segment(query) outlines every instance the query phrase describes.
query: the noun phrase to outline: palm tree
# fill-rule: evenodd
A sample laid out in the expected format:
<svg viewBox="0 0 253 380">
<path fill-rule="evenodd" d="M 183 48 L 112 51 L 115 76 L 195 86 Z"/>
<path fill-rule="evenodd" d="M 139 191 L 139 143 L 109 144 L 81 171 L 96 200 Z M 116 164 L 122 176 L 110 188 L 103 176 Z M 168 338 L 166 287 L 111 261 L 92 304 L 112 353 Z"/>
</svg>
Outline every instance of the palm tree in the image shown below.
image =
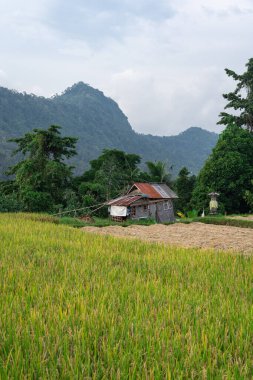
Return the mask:
<svg viewBox="0 0 253 380">
<path fill-rule="evenodd" d="M 149 174 L 151 178 L 151 181 L 156 182 L 160 182 L 160 183 L 164 182 L 165 183 L 170 184 L 171 180 L 171 175 L 167 170 L 167 166 L 165 162 L 159 161 L 154 162 L 148 161 L 146 164 L 148 168 Z"/>
</svg>

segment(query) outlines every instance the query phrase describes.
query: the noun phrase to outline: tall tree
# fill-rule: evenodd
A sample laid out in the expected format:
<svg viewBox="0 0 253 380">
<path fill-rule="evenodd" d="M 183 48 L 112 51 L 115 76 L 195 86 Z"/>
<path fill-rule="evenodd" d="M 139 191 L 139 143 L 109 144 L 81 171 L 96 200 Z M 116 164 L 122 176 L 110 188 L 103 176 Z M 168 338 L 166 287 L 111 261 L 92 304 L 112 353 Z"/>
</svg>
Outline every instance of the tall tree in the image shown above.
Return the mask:
<svg viewBox="0 0 253 380">
<path fill-rule="evenodd" d="M 118 195 L 121 192 L 127 189 L 132 182 L 138 180 L 140 171 L 138 165 L 140 162 L 140 156 L 135 154 L 129 154 L 116 149 L 104 149 L 101 155 L 97 159 L 90 161 L 91 169 L 86 171 L 82 177 L 79 177 L 79 181 L 82 193 L 86 192 L 90 192 L 90 195 L 94 196 L 96 200 L 107 200 Z"/>
<path fill-rule="evenodd" d="M 246 66 L 247 70 L 242 74 L 240 75 L 229 69 L 225 69 L 228 76 L 233 78 L 237 83 L 235 91 L 222 95 L 228 102 L 224 109 L 234 109 L 238 113 L 235 115 L 224 112 L 221 112 L 220 115 L 221 118 L 218 124 L 228 125 L 232 123 L 236 123 L 239 127 L 245 127 L 251 132 L 253 132 L 253 58 L 250 58 Z"/>
<path fill-rule="evenodd" d="M 168 172 L 166 163 L 161 161 L 157 161 L 155 162 L 147 161 L 146 164 L 148 169 L 148 173 L 152 182 L 158 182 L 162 183 L 163 182 L 169 184 L 171 183 L 171 174 Z"/>
<path fill-rule="evenodd" d="M 234 124 L 232 124 L 225 129 L 220 136 L 217 144 L 212 153 L 206 162 L 197 179 L 197 183 L 193 193 L 192 203 L 194 207 L 200 210 L 204 207 L 208 207 L 208 193 L 212 191 L 216 191 L 220 193 L 220 202 L 222 207 L 229 213 L 235 213 L 246 212 L 249 208 L 246 203 L 245 198 L 245 190 L 250 189 L 253 176 L 253 133 Z"/>
<path fill-rule="evenodd" d="M 179 198 L 176 202 L 176 205 L 179 210 L 184 212 L 189 211 L 190 207 L 190 203 L 196 179 L 195 175 L 190 175 L 190 174 L 189 170 L 185 167 L 183 167 L 180 171 L 174 183 L 175 189 Z"/>
<path fill-rule="evenodd" d="M 65 158 L 69 158 L 76 154 L 75 147 L 77 139 L 72 137 L 62 137 L 60 133 L 61 127 L 53 125 L 46 130 L 35 129 L 31 132 L 27 133 L 23 137 L 10 140 L 19 146 L 14 152 L 14 154 L 21 152 L 25 157 L 23 160 L 9 170 L 8 174 L 15 175 L 15 182 L 18 188 L 19 195 L 25 209 L 31 211 L 46 211 L 51 209 L 54 204 L 61 203 L 63 198 L 63 194 L 65 190 L 69 185 L 72 174 L 72 167 L 68 166 L 64 161 Z"/>
</svg>

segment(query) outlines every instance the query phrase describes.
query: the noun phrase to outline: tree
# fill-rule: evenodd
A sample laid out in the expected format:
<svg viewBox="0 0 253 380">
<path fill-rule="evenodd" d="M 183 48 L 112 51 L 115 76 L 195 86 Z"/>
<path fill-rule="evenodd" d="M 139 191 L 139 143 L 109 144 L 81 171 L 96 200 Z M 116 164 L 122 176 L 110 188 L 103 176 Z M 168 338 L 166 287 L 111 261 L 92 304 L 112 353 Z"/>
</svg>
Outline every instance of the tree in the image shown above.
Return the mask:
<svg viewBox="0 0 253 380">
<path fill-rule="evenodd" d="M 15 186 L 14 181 L 0 181 L 0 212 L 14 212 L 21 211 L 22 209 L 22 204 L 21 206 L 19 199 L 18 201 L 17 189 Z"/>
<path fill-rule="evenodd" d="M 217 144 L 212 153 L 206 162 L 197 179 L 196 187 L 193 192 L 192 205 L 200 211 L 204 207 L 208 207 L 209 198 L 208 193 L 212 191 L 216 191 L 220 193 L 220 199 L 221 208 L 230 213 L 237 213 L 249 211 L 245 199 L 245 190 L 250 188 L 251 180 L 253 177 L 253 134 L 247 130 L 243 129 L 235 124 L 231 124 L 225 129 L 220 136 Z"/>
<path fill-rule="evenodd" d="M 251 187 L 250 191 L 248 188 L 245 192 L 245 194 L 244 198 L 246 202 L 250 208 L 251 211 L 253 211 L 253 180 L 251 180 Z"/>
<path fill-rule="evenodd" d="M 168 184 L 168 186 L 171 182 L 171 175 L 167 170 L 166 166 L 167 166 L 165 162 L 159 161 L 154 162 L 148 161 L 146 164 L 148 169 L 148 173 L 150 177 L 150 181 L 162 183 L 163 182 Z"/>
<path fill-rule="evenodd" d="M 176 202 L 176 207 L 181 211 L 185 212 L 189 210 L 190 208 L 190 203 L 196 179 L 195 175 L 190 175 L 190 173 L 186 167 L 183 167 L 180 171 L 174 185 L 175 185 L 175 189 L 177 194 L 179 198 Z"/>
<path fill-rule="evenodd" d="M 253 132 L 253 58 L 250 58 L 246 65 L 247 69 L 243 74 L 239 75 L 233 71 L 225 68 L 225 70 L 228 76 L 233 78 L 237 83 L 235 91 L 222 95 L 227 101 L 228 99 L 228 103 L 225 107 L 225 109 L 231 108 L 237 111 L 238 115 L 232 115 L 225 112 L 220 113 L 221 118 L 218 124 L 228 125 L 234 123 L 241 127 L 245 127 L 251 132 Z"/>
<path fill-rule="evenodd" d="M 25 134 L 24 137 L 9 140 L 18 144 L 18 148 L 14 152 L 14 154 L 21 152 L 26 158 L 11 168 L 8 173 L 10 175 L 15 175 L 15 182 L 17 186 L 20 199 L 24 205 L 24 209 L 30 211 L 49 211 L 54 205 L 62 202 L 64 192 L 70 183 L 72 172 L 72 167 L 68 166 L 64 161 L 65 158 L 69 158 L 76 154 L 75 147 L 77 139 L 72 137 L 62 137 L 60 133 L 61 127 L 52 125 L 46 130 L 35 129 L 31 132 Z"/>
<path fill-rule="evenodd" d="M 96 201 L 107 200 L 118 195 L 126 190 L 131 183 L 139 179 L 140 169 L 139 171 L 138 165 L 141 159 L 139 155 L 126 153 L 116 149 L 104 149 L 101 155 L 97 159 L 90 161 L 91 168 L 87 171 L 78 179 L 79 183 L 79 187 L 83 195 L 87 195 L 92 196 Z"/>
</svg>

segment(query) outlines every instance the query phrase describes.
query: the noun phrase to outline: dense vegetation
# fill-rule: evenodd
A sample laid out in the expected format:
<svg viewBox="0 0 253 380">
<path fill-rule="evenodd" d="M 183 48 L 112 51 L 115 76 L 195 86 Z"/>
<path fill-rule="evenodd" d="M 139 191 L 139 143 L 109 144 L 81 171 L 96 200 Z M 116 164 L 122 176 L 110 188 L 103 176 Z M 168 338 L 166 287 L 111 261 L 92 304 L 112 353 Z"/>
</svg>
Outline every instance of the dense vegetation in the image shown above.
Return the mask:
<svg viewBox="0 0 253 380">
<path fill-rule="evenodd" d="M 50 126 L 48 130 L 37 128 L 11 140 L 18 144 L 18 163 L 9 169 L 9 174 L 14 176 L 11 180 L 0 183 L 0 211 L 44 211 L 53 212 L 87 207 L 87 210 L 125 192 L 133 182 L 165 182 L 178 193 L 179 199 L 176 203 L 176 209 L 188 215 L 190 209 L 199 214 L 203 210 L 208 211 L 209 205 L 208 192 L 220 192 L 219 205 L 219 212 L 238 213 L 253 211 L 253 134 L 252 130 L 253 122 L 253 59 L 250 59 L 243 74 L 239 75 L 232 70 L 226 69 L 227 74 L 237 82 L 235 91 L 224 95 L 228 102 L 225 108 L 233 109 L 236 114 L 221 113 L 219 123 L 226 126 L 211 153 L 197 177 L 189 170 L 192 166 L 191 158 L 187 156 L 187 167 L 177 168 L 178 175 L 173 177 L 175 173 L 175 161 L 169 161 L 168 149 L 172 152 L 169 141 L 174 143 L 178 158 L 186 144 L 181 143 L 187 141 L 187 149 L 197 152 L 203 145 L 201 138 L 205 132 L 192 128 L 179 136 L 164 138 L 136 135 L 114 101 L 107 98 L 100 92 L 80 83 L 67 90 L 61 95 L 48 99 L 2 91 L 15 100 L 16 111 L 11 113 L 11 100 L 1 104 L 5 122 L 2 132 L 3 136 L 6 130 L 11 131 L 7 126 L 10 114 L 16 117 L 27 115 L 26 111 L 18 112 L 21 104 L 32 113 L 34 103 L 39 111 L 44 101 L 48 108 L 47 115 L 51 115 L 50 107 L 54 105 L 55 118 L 63 105 L 68 112 L 63 126 L 70 121 L 72 106 L 76 111 L 72 130 L 75 135 L 69 138 L 64 134 L 66 130 L 56 126 Z M 80 159 L 80 143 L 82 154 L 86 154 L 92 146 L 92 140 L 94 131 L 101 144 L 107 138 L 106 143 L 108 147 L 115 145 L 113 141 L 120 135 L 119 141 L 124 142 L 124 150 L 112 148 L 103 149 L 101 153 L 90 161 L 90 167 L 78 176 L 74 176 L 71 166 L 67 165 L 66 159 Z M 88 150 L 83 143 L 83 128 L 78 123 L 78 119 L 81 124 L 86 120 L 88 125 L 94 124 L 85 141 L 90 145 Z M 158 150 L 165 159 L 151 161 L 157 141 L 161 143 Z M 38 125 L 44 118 L 36 118 L 36 112 L 33 118 Z M 98 145 L 98 151 L 102 150 L 102 145 Z M 23 124 L 17 124 L 19 131 Z M 186 139 L 191 136 L 191 143 Z M 75 137 L 77 131 L 80 139 Z M 80 108 L 81 116 L 77 117 Z M 77 153 L 74 147 L 77 142 Z M 138 155 L 141 150 L 144 156 Z M 109 119 L 114 126 L 110 126 Z M 133 148 L 135 153 L 130 152 Z M 149 141 L 150 145 L 145 145 Z"/>
<path fill-rule="evenodd" d="M 19 145 L 14 153 L 16 154 L 20 152 L 26 157 L 8 171 L 10 175 L 15 175 L 15 183 L 16 193 L 20 202 L 23 206 L 24 210 L 35 211 L 51 211 L 54 206 L 62 202 L 65 189 L 71 186 L 72 173 L 71 168 L 64 163 L 64 158 L 70 158 L 76 154 L 75 147 L 77 139 L 70 137 L 61 137 L 60 132 L 60 127 L 56 126 L 52 126 L 45 130 L 35 130 L 20 138 L 11 140 Z"/>
<path fill-rule="evenodd" d="M 60 211 L 65 213 L 69 210 L 79 210 L 78 214 L 87 214 L 94 211 L 98 205 L 101 214 L 107 215 L 107 209 L 102 207 L 105 201 L 118 196 L 127 191 L 134 181 L 152 182 L 159 181 L 170 183 L 171 175 L 167 170 L 166 164 L 160 161 L 155 162 L 147 161 L 147 171 L 141 171 L 139 165 L 141 157 L 135 154 L 130 154 L 114 149 L 105 149 L 98 158 L 90 162 L 90 168 L 81 176 L 73 176 L 72 169 L 64 159 L 70 158 L 76 154 L 75 146 L 76 138 L 61 135 L 59 126 L 51 126 L 47 130 L 35 129 L 19 138 L 12 139 L 18 146 L 14 153 L 20 153 L 24 156 L 18 163 L 9 169 L 8 174 L 15 176 L 12 180 L 0 182 L 0 212 L 17 211 L 45 211 L 50 213 Z"/>
<path fill-rule="evenodd" d="M 180 210 L 185 213 L 191 209 L 191 204 L 192 194 L 195 186 L 196 180 L 196 176 L 191 174 L 187 168 L 183 167 L 180 171 L 174 183 L 174 186 L 177 194 L 179 198 L 176 202 L 176 209 Z"/>
<path fill-rule="evenodd" d="M 102 92 L 82 83 L 77 83 L 62 94 L 48 99 L 31 95 L 19 93 L 0 87 L 0 178 L 4 177 L 4 172 L 20 159 L 11 156 L 14 145 L 8 144 L 7 139 L 21 137 L 35 128 L 44 129 L 51 125 L 61 125 L 63 135 L 68 135 L 78 138 L 77 150 L 78 154 L 71 162 L 76 168 L 75 173 L 81 175 L 88 167 L 89 161 L 97 158 L 104 148 L 110 149 L 115 148 L 130 153 L 134 153 L 142 156 L 142 168 L 146 161 L 164 161 L 173 164 L 173 175 L 175 176 L 180 168 L 186 165 L 195 175 L 200 169 L 217 140 L 217 135 L 198 128 L 191 128 L 177 136 L 161 137 L 137 134 L 131 127 L 126 117 L 114 101 L 104 96 Z M 168 122 L 168 134 L 169 132 L 169 120 Z"/>
<path fill-rule="evenodd" d="M 234 124 L 228 126 L 220 136 L 217 144 L 212 153 L 206 162 L 198 177 L 196 186 L 194 192 L 192 202 L 195 207 L 199 209 L 207 206 L 208 199 L 207 194 L 212 191 L 218 191 L 220 194 L 219 200 L 223 209 L 229 213 L 241 213 L 249 210 L 249 206 L 245 199 L 245 191 L 251 187 L 251 180 L 253 177 L 253 133 L 241 128 Z"/>
<path fill-rule="evenodd" d="M 253 210 L 253 180 L 251 180 L 251 186 L 246 190 L 244 198 L 246 202 L 249 206 L 252 212 Z"/>
<path fill-rule="evenodd" d="M 225 69 L 227 75 L 233 78 L 236 82 L 236 87 L 234 91 L 223 95 L 223 96 L 228 102 L 224 109 L 231 109 L 238 112 L 236 112 L 229 114 L 226 112 L 220 112 L 220 120 L 218 123 L 226 126 L 233 123 L 241 127 L 245 127 L 249 132 L 253 132 L 253 58 L 250 58 L 246 65 L 246 71 L 242 74 L 238 74 L 233 71 L 229 69 Z"/>
<path fill-rule="evenodd" d="M 18 139 L 13 139 L 18 145 L 16 153 L 22 152 L 24 159 L 8 170 L 10 175 L 15 175 L 15 179 L 0 182 L 0 211 L 30 211 L 65 212 L 69 210 L 80 210 L 76 215 L 93 213 L 98 205 L 97 215 L 107 215 L 107 208 L 100 208 L 106 201 L 126 192 L 133 182 L 165 182 L 176 190 L 179 198 L 175 205 L 176 209 L 189 215 L 189 210 L 195 209 L 197 213 L 208 207 L 208 193 L 215 190 L 220 192 L 220 212 L 239 213 L 248 211 L 252 206 L 252 194 L 251 190 L 253 174 L 253 133 L 234 125 L 227 127 L 221 135 L 217 144 L 197 178 L 189 172 L 186 167 L 181 169 L 176 180 L 172 181 L 170 172 L 164 162 L 159 161 L 155 162 L 147 161 L 146 171 L 140 170 L 139 164 L 141 160 L 140 156 L 113 149 L 105 149 L 97 159 L 90 161 L 90 168 L 80 176 L 73 176 L 72 169 L 63 159 L 76 155 L 75 148 L 76 139 L 71 137 L 62 137 L 60 133 L 60 127 L 52 126 L 45 130 L 35 130 Z"/>
<path fill-rule="evenodd" d="M 1 238 L 0 265 L 0 378 L 97 378 L 115 379 L 140 378 L 170 379 L 191 378 L 195 379 L 208 378 L 248 379 L 252 377 L 252 259 L 236 255 L 171 248 L 160 245 L 153 245 L 107 237 L 94 236 L 46 221 L 35 221 L 36 216 L 22 215 L 0 215 L 0 232 Z"/>
<path fill-rule="evenodd" d="M 1 248 L 0 253 L 0 378 L 55 379 L 122 379 L 252 379 L 252 281 L 253 261 L 250 257 L 218 252 L 175 248 L 104 236 L 91 235 L 69 227 L 80 227 L 86 222 L 68 217 L 59 219 L 46 214 L 0 213 Z M 227 69 L 227 73 L 239 82 L 235 92 L 225 96 L 229 101 L 227 107 L 239 111 L 236 116 L 221 113 L 221 122 L 227 126 L 197 178 L 184 166 L 175 180 L 171 174 L 172 165 L 162 160 L 149 161 L 156 137 L 134 135 L 142 141 L 152 141 L 145 171 L 139 153 L 106 148 L 90 160 L 90 167 L 79 176 L 73 175 L 73 169 L 67 160 L 76 156 L 76 134 L 72 137 L 61 134 L 61 128 L 55 125 L 45 129 L 45 119 L 39 117 L 35 122 L 44 123 L 43 128 L 32 129 L 18 137 L 9 133 L 16 145 L 17 163 L 9 168 L 11 179 L 0 182 L 0 211 L 44 211 L 52 213 L 86 207 L 93 211 L 106 200 L 125 191 L 133 181 L 164 181 L 177 191 L 180 197 L 176 207 L 193 217 L 185 221 L 197 221 L 249 228 L 253 227 L 253 221 L 219 217 L 195 218 L 197 212 L 208 206 L 207 192 L 220 191 L 221 210 L 240 212 L 253 208 L 253 144 L 252 121 L 253 65 L 250 59 L 246 72 L 240 76 Z M 66 117 L 65 111 L 71 117 L 71 110 L 82 110 L 84 90 L 95 121 L 105 97 L 81 83 L 62 94 L 50 100 L 19 94 L 11 94 L 17 101 L 14 119 L 26 114 L 22 108 L 24 99 L 30 113 L 36 103 L 38 115 L 42 115 L 47 104 L 47 115 L 51 116 L 52 106 Z M 97 138 L 101 142 L 110 128 L 105 115 L 104 131 Z M 4 147 L 9 123 L 6 117 L 1 142 Z M 7 117 L 12 112 L 8 102 L 0 104 Z M 111 101 L 111 121 L 117 105 Z M 104 225 L 104 220 L 95 218 L 96 225 Z M 246 88 L 246 98 L 241 97 L 240 91 Z M 128 132 L 134 133 L 125 119 Z M 80 115 L 76 112 L 76 126 Z M 115 130 L 110 131 L 117 138 Z M 102 110 L 106 114 L 107 106 Z"/>
<path fill-rule="evenodd" d="M 235 91 L 222 95 L 229 101 L 225 108 L 233 109 L 235 114 L 230 114 L 223 112 L 220 114 L 221 118 L 219 123 L 226 126 L 210 156 L 207 160 L 198 177 L 193 196 L 192 203 L 196 208 L 200 209 L 207 206 L 207 201 L 206 194 L 211 191 L 216 191 L 220 193 L 221 209 L 223 211 L 238 213 L 248 211 L 250 207 L 253 212 L 252 191 L 253 167 L 253 58 L 251 58 L 246 65 L 246 70 L 243 74 L 239 75 L 232 70 L 226 69 L 226 73 L 234 79 L 237 83 Z"/>
</svg>

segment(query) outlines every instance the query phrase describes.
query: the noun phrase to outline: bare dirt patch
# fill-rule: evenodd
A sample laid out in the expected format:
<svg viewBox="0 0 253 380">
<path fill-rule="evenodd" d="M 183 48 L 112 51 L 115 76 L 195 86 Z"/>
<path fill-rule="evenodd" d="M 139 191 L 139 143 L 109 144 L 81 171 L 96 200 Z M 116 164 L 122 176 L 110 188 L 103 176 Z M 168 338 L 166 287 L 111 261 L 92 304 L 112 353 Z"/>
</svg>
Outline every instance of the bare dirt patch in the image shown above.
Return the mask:
<svg viewBox="0 0 253 380">
<path fill-rule="evenodd" d="M 134 225 L 127 227 L 117 226 L 99 227 L 85 227 L 81 229 L 84 231 L 105 235 L 110 235 L 127 238 L 134 238 L 150 242 L 157 242 L 184 247 L 211 248 L 218 250 L 233 251 L 248 254 L 253 254 L 253 230 L 244 228 L 197 223 L 185 224 L 178 223 L 171 225 L 160 225 L 142 226 Z"/>
<path fill-rule="evenodd" d="M 235 219 L 244 220 L 253 221 L 253 215 L 249 215 L 245 216 L 231 216 L 230 218 L 230 216 L 227 218 L 231 219 Z"/>
</svg>

